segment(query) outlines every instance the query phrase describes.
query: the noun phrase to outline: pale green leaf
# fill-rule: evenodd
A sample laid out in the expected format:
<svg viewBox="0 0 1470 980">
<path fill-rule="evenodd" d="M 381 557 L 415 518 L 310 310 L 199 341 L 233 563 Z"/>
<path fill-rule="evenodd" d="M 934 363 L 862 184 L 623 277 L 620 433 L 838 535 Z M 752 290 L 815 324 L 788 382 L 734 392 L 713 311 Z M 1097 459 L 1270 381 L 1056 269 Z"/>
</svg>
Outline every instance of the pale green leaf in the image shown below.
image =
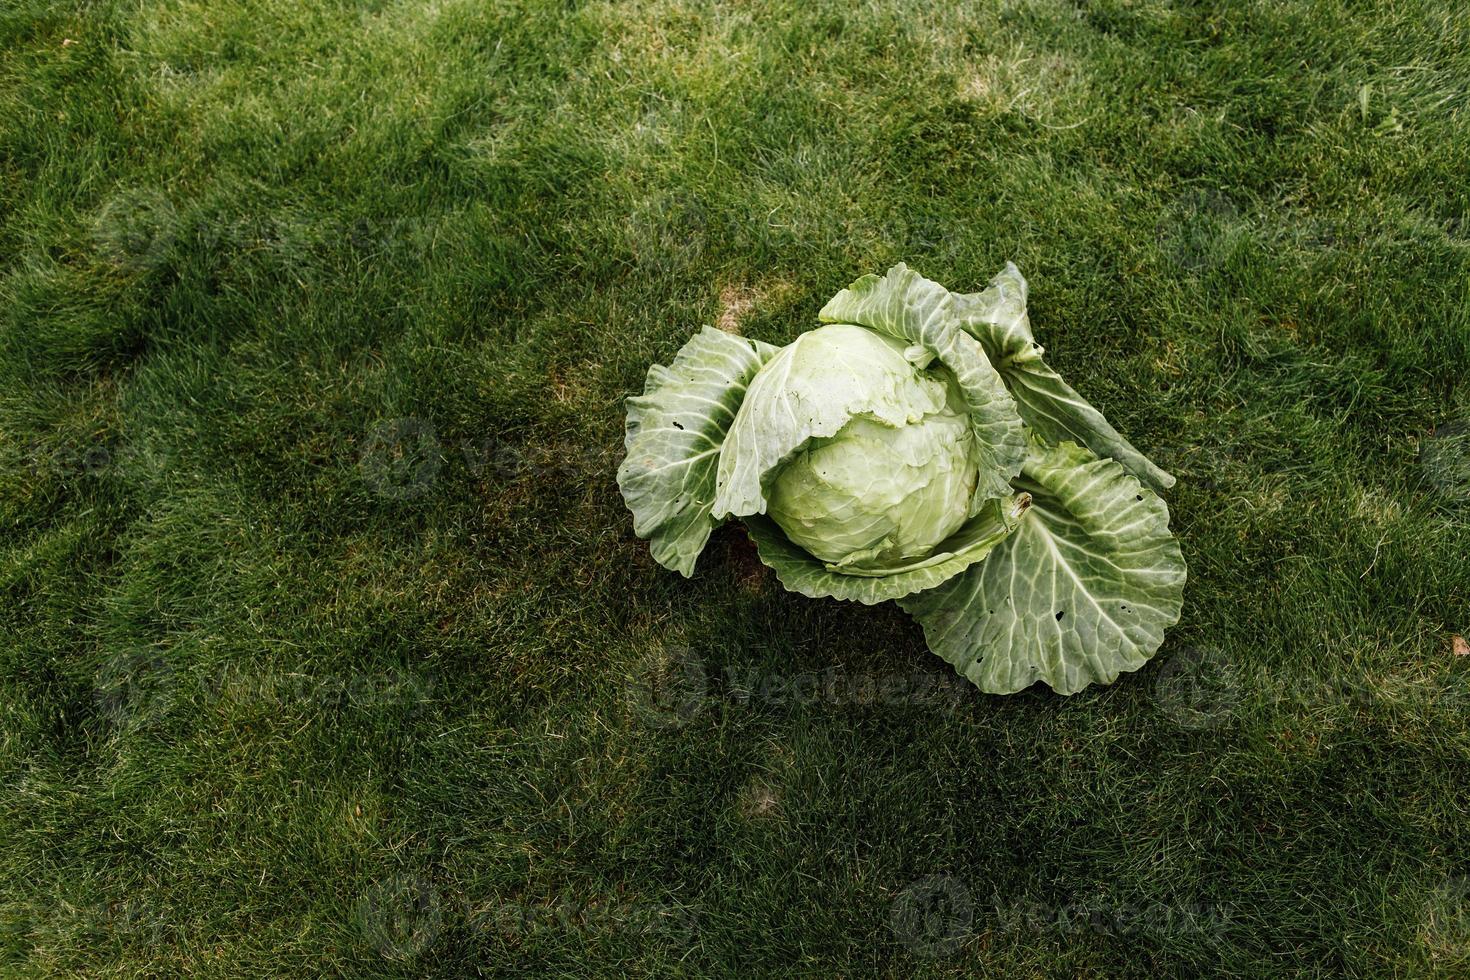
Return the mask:
<svg viewBox="0 0 1470 980">
<path fill-rule="evenodd" d="M 881 276 L 869 275 L 861 277 L 827 303 L 818 316 L 825 323 L 857 323 L 902 340 L 935 356 L 954 376 L 964 397 L 980 453 L 979 476 L 971 512 L 987 499 L 1009 494 L 1009 480 L 1018 473 L 1026 452 L 1026 442 L 1016 404 L 981 345 L 959 328 L 952 293 L 900 263 Z"/>
<path fill-rule="evenodd" d="M 1176 480 L 1132 446 L 1102 415 L 1043 361 L 1043 348 L 1033 338 L 1026 310 L 1028 285 L 1014 264 L 1010 262 L 983 293 L 953 295 L 953 311 L 961 325 L 978 339 L 1005 382 L 1026 425 L 1053 446 L 1069 439 L 1086 446 L 1098 455 L 1113 458 L 1134 475 L 1160 491 L 1173 485 Z"/>
<path fill-rule="evenodd" d="M 651 554 L 661 565 L 689 576 L 716 522 L 711 516 L 719 452 L 751 380 L 778 348 L 706 327 L 685 344 L 669 367 L 654 365 L 649 371 L 643 395 L 627 399 L 626 456 L 618 471 L 619 488 L 634 517 L 634 532 L 650 541 Z"/>
<path fill-rule="evenodd" d="M 1112 459 L 1102 459 L 1070 442 L 1054 448 L 1038 447 L 1013 485 L 1034 498 L 1017 531 L 1000 543 L 986 560 L 937 587 L 902 600 L 900 604 L 922 624 L 929 647 L 987 693 L 1013 693 L 1041 680 L 1065 695 L 1095 683 L 1110 683 L 1122 672 L 1137 670 L 1159 649 L 1166 628 L 1179 620 L 1186 571 L 1178 543 L 1169 530 L 1166 503 Z"/>
<path fill-rule="evenodd" d="M 730 432 L 719 462 L 714 515 L 718 518 L 766 513 L 768 505 L 766 489 L 776 467 L 784 463 L 811 440 L 833 436 L 856 416 L 867 415 L 893 428 L 911 424 L 946 408 L 946 384 L 924 375 L 905 357 L 903 345 L 879 332 L 852 325 L 813 329 L 776 353 L 750 384 L 749 394 Z"/>
<path fill-rule="evenodd" d="M 813 598 L 828 597 L 874 604 L 935 587 L 983 559 L 1017 527 L 1030 501 L 1025 494 L 991 499 L 955 533 L 939 545 L 930 556 L 910 562 L 856 570 L 820 561 L 788 539 L 771 519 L 761 516 L 748 516 L 745 521 L 762 561 L 774 569 L 781 584 L 788 589 Z"/>
</svg>

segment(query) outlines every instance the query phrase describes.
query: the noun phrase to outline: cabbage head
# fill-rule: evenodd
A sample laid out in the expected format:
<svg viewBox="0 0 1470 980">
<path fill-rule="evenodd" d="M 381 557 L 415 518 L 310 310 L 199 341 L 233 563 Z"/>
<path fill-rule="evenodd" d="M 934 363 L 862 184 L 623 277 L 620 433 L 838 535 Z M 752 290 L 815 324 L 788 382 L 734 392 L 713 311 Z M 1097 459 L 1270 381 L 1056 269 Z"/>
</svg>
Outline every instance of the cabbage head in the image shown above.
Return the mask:
<svg viewBox="0 0 1470 980">
<path fill-rule="evenodd" d="M 867 275 L 836 295 L 819 313 L 820 323 L 782 348 L 705 327 L 666 366 L 651 367 L 643 394 L 628 401 L 626 456 L 617 476 L 637 534 L 649 540 L 656 561 L 689 577 L 715 525 L 738 517 L 783 586 L 800 594 L 868 603 L 896 600 L 920 622 L 930 647 L 984 691 L 1010 694 L 1041 680 L 1065 694 L 1139 668 L 1157 649 L 1181 610 L 1185 568 L 1160 492 L 1174 483 L 1046 365 L 1026 315 L 1027 284 L 1012 264 L 977 294 L 955 294 L 899 264 L 882 277 Z"/>
</svg>

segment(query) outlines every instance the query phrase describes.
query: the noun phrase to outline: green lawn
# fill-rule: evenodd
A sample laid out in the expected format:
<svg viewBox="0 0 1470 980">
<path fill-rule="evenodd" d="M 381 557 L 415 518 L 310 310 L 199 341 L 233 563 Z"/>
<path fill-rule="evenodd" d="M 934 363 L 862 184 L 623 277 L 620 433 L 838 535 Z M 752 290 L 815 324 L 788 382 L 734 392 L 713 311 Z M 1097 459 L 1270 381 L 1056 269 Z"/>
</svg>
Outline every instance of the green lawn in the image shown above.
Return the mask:
<svg viewBox="0 0 1470 980">
<path fill-rule="evenodd" d="M 0 12 L 0 974 L 25 976 L 528 975 L 1447 976 L 1470 975 L 1470 659 L 1455 638 L 1470 634 L 1470 16 L 1461 0 L 990 0 L 986 2 L 357 0 L 10 0 Z M 807 600 L 781 590 L 735 525 L 717 533 L 691 581 L 655 566 L 618 496 L 624 400 L 704 322 L 786 344 L 842 285 L 901 260 L 956 290 L 976 291 L 1010 259 L 1031 279 L 1031 319 L 1052 363 L 1132 441 L 1180 478 L 1167 497 L 1190 571 L 1184 614 L 1154 663 L 1106 688 L 986 697 L 959 681 L 899 609 Z"/>
</svg>

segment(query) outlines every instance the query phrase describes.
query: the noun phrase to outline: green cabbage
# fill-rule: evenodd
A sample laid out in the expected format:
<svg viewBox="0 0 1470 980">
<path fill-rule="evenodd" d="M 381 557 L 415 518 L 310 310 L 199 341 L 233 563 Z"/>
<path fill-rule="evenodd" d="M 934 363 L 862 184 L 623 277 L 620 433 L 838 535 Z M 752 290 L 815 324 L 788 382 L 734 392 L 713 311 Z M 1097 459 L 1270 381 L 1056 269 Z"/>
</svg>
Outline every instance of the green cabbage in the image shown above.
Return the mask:
<svg viewBox="0 0 1470 980">
<path fill-rule="evenodd" d="M 836 295 L 820 312 L 823 323 L 782 348 L 704 328 L 667 367 L 653 366 L 643 395 L 628 401 L 627 454 L 617 477 L 638 534 L 650 540 L 655 560 L 687 576 L 717 522 L 740 517 L 783 586 L 806 595 L 873 603 L 895 599 L 920 621 L 930 647 L 983 690 L 1008 694 L 1039 680 L 1066 694 L 1136 669 L 1155 652 L 1181 611 L 1185 567 L 1161 497 L 1174 480 L 1137 451 L 1045 363 L 1026 316 L 1026 282 L 1011 264 L 981 294 L 954 294 L 899 264 L 882 277 L 867 275 Z"/>
<path fill-rule="evenodd" d="M 817 558 L 843 566 L 859 566 L 927 555 L 966 520 L 978 470 L 974 439 L 953 378 L 942 368 L 922 369 L 905 358 L 902 343 L 857 325 L 830 325 L 809 332 L 777 356 L 791 361 L 785 383 L 810 389 L 824 399 L 839 400 L 851 391 L 881 391 L 887 412 L 855 414 L 831 437 L 812 439 L 778 468 L 770 487 L 767 512 L 789 538 Z"/>
</svg>

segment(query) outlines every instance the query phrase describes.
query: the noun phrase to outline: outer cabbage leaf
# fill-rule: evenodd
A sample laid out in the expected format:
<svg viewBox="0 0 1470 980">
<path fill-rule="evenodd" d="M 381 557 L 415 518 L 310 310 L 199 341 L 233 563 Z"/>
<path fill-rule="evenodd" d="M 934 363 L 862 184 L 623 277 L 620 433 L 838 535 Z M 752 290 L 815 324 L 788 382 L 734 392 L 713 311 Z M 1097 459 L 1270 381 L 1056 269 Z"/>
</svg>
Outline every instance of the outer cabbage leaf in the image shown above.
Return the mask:
<svg viewBox="0 0 1470 980">
<path fill-rule="evenodd" d="M 1031 500 L 1024 494 L 990 499 L 976 514 L 925 558 L 887 566 L 842 569 L 819 560 L 789 540 L 769 517 L 750 516 L 744 519 L 762 561 L 774 569 L 784 588 L 814 598 L 831 597 L 870 605 L 930 589 L 950 579 L 986 557 L 1017 528 Z"/>
<path fill-rule="evenodd" d="M 897 341 L 858 326 L 834 326 L 808 331 L 777 352 L 751 383 L 745 402 L 729 433 L 718 463 L 715 518 L 765 513 L 769 502 L 764 494 L 773 471 L 813 439 L 835 436 L 854 416 L 867 415 L 894 428 L 913 423 L 947 406 L 946 385 L 918 373 Z"/>
<path fill-rule="evenodd" d="M 1179 620 L 1186 571 L 1178 543 L 1168 530 L 1169 512 L 1164 502 L 1112 459 L 1102 459 L 1070 442 L 1050 449 L 1037 444 L 1015 485 L 1034 499 L 1017 532 L 1001 542 L 984 562 L 932 589 L 904 599 L 899 604 L 922 624 L 929 647 L 987 693 L 1014 693 L 1041 679 L 1061 694 L 1072 694 L 1092 683 L 1111 683 L 1121 672 L 1137 670 L 1159 649 L 1166 628 Z"/>
<path fill-rule="evenodd" d="M 823 322 L 859 324 L 910 343 L 910 358 L 921 364 L 934 355 L 954 375 L 965 401 L 980 454 L 979 476 L 970 511 L 975 514 L 986 500 L 1010 494 L 1009 482 L 1019 471 L 1026 454 L 1026 440 L 1017 406 L 982 346 L 959 328 L 952 293 L 900 263 L 891 268 L 885 276 L 864 275 L 831 299 L 818 315 Z"/>
<path fill-rule="evenodd" d="M 644 394 L 628 399 L 625 443 L 627 454 L 617 474 L 620 490 L 634 518 L 634 533 L 649 540 L 653 557 L 663 566 L 689 577 L 716 523 L 710 514 L 715 494 L 717 460 L 727 432 L 741 404 L 750 381 L 779 348 L 705 327 L 685 344 L 669 367 L 654 364 L 648 372 Z"/>
<path fill-rule="evenodd" d="M 1026 308 L 1028 285 L 1014 264 L 1009 262 L 983 293 L 954 295 L 952 309 L 960 324 L 978 339 L 1003 378 L 1026 424 L 1051 445 L 1070 440 L 1086 446 L 1098 455 L 1113 458 L 1134 475 L 1159 491 L 1174 485 L 1175 479 L 1132 446 L 1104 417 L 1043 361 L 1044 349 L 1033 339 Z"/>
</svg>

